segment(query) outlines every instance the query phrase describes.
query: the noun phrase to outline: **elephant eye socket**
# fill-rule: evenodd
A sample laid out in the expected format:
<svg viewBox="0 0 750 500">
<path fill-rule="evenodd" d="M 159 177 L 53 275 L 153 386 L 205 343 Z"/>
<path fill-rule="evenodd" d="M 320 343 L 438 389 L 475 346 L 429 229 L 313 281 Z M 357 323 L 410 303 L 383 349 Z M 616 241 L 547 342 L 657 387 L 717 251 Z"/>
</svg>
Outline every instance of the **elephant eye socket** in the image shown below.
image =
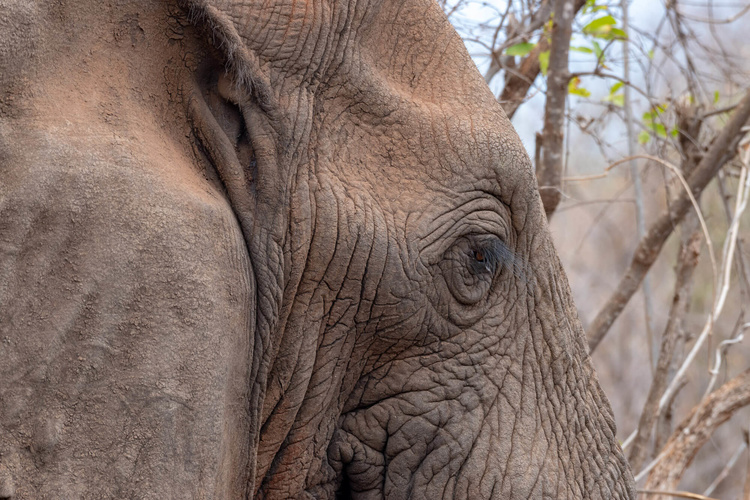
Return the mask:
<svg viewBox="0 0 750 500">
<path fill-rule="evenodd" d="M 503 241 L 492 235 L 469 235 L 459 239 L 453 247 L 445 253 L 440 265 L 446 282 L 450 291 L 459 302 L 468 305 L 476 304 L 486 296 L 490 289 L 499 269 L 505 267 L 512 268 L 513 254 Z"/>
</svg>

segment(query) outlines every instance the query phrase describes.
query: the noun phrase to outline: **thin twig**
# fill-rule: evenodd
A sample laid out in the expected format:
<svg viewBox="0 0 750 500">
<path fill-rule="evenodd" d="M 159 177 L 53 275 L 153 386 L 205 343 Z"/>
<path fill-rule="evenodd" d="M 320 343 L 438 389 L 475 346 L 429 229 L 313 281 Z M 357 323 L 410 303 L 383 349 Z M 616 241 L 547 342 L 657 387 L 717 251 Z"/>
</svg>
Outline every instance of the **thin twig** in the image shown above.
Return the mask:
<svg viewBox="0 0 750 500">
<path fill-rule="evenodd" d="M 732 417 L 737 411 L 750 403 L 750 368 L 725 384 L 699 403 L 675 430 L 657 459 L 656 464 L 650 472 L 646 485 L 647 489 L 670 490 L 677 486 L 686 469 L 702 446 L 713 434 L 718 427 Z"/>
<path fill-rule="evenodd" d="M 747 444 L 743 441 L 739 446 L 736 451 L 732 456 L 725 466 L 715 479 L 703 493 L 705 496 L 711 495 L 716 488 L 728 475 L 731 470 L 732 469 L 747 446 Z"/>
<path fill-rule="evenodd" d="M 626 157 L 612 163 L 605 169 L 605 174 L 600 174 L 605 176 L 613 169 L 618 166 L 639 158 L 651 160 L 666 167 L 674 173 L 684 188 L 685 193 L 696 212 L 698 216 L 708 249 L 714 277 L 714 295 L 715 293 L 716 283 L 718 275 L 718 270 L 714 251 L 707 225 L 703 216 L 699 205 L 693 194 L 690 186 L 678 167 L 662 159 L 652 155 L 640 154 Z"/>
<path fill-rule="evenodd" d="M 674 296 L 670 309 L 667 324 L 662 335 L 656 370 L 653 376 L 638 424 L 637 433 L 628 457 L 632 468 L 636 470 L 640 469 L 648 455 L 648 448 L 654 423 L 660 415 L 659 400 L 668 384 L 668 376 L 680 335 L 681 325 L 690 302 L 694 272 L 697 266 L 700 253 L 700 233 L 696 214 L 692 212 L 685 217 L 681 225 L 682 234 L 675 279 Z"/>
<path fill-rule="evenodd" d="M 701 17 L 693 16 L 680 12 L 679 11 L 679 15 L 687 19 L 698 22 L 702 23 L 715 24 L 729 24 L 735 21 L 741 17 L 745 14 L 750 11 L 750 3 L 743 8 L 739 11 L 733 15 L 723 19 L 718 20 L 711 18 L 705 18 Z"/>
<path fill-rule="evenodd" d="M 700 500 L 716 500 L 716 499 L 703 495 L 682 491 L 653 490 L 638 490 L 638 494 L 653 495 L 663 495 L 680 498 L 684 498 Z"/>
<path fill-rule="evenodd" d="M 647 274 L 643 279 L 641 286 L 643 294 L 647 343 L 649 348 L 649 368 L 655 371 L 655 348 L 653 336 L 653 300 L 649 278 Z M 631 161 L 630 170 L 634 190 L 637 236 L 639 241 L 645 234 L 645 219 L 644 198 L 640 172 L 636 161 Z M 629 85 L 623 85 L 623 106 L 625 114 L 625 121 L 628 149 L 628 155 L 632 157 L 636 152 L 636 142 L 633 127 L 633 120 L 632 103 Z M 621 6 L 625 38 L 622 42 L 623 62 L 623 76 L 624 80 L 630 80 L 629 19 L 628 10 L 629 0 L 621 0 Z"/>
<path fill-rule="evenodd" d="M 709 111 L 704 113 L 701 118 L 704 119 L 717 115 L 722 114 L 729 113 L 735 109 L 737 105 L 733 105 L 725 107 Z"/>
<path fill-rule="evenodd" d="M 670 395 L 686 372 L 704 342 L 710 334 L 713 324 L 721 313 L 730 287 L 731 270 L 734 253 L 736 248 L 737 230 L 734 230 L 730 227 L 727 240 L 725 242 L 725 248 L 722 269 L 720 288 L 718 295 L 713 302 L 713 307 L 701 333 L 678 371 L 669 386 L 665 391 L 660 401 L 660 409 L 665 404 Z M 737 218 L 737 211 L 741 213 L 744 209 L 747 202 L 747 197 L 743 195 L 743 200 L 738 199 L 738 206 L 735 212 L 735 218 Z M 743 169 L 740 188 L 747 183 L 750 184 L 750 176 L 747 175 L 747 169 Z M 737 219 L 737 228 L 739 223 Z"/>
<path fill-rule="evenodd" d="M 613 294 L 596 317 L 590 327 L 590 350 L 594 351 L 637 289 L 646 273 L 654 263 L 676 223 L 680 221 L 692 206 L 692 196 L 683 193 L 672 203 L 667 212 L 662 214 L 650 227 L 646 235 L 639 243 L 629 268 Z M 734 155 L 736 146 L 744 133 L 742 129 L 750 117 L 750 90 L 748 90 L 727 124 L 722 130 L 689 178 L 691 195 L 699 195 L 722 166 Z"/>
<path fill-rule="evenodd" d="M 737 344 L 744 340 L 744 333 L 740 333 L 735 337 L 729 338 L 719 343 L 715 350 L 715 358 L 714 367 L 709 369 L 709 373 L 711 374 L 711 378 L 704 394 L 704 398 L 712 391 L 718 378 L 718 377 L 722 363 L 722 359 L 725 358 L 729 345 Z M 750 323 L 746 323 L 741 328 L 741 332 L 750 327 Z"/>
<path fill-rule="evenodd" d="M 750 496 L 750 430 L 745 429 L 743 432 L 744 439 L 748 453 L 747 466 L 745 482 L 743 490 L 743 499 L 747 500 Z"/>
</svg>

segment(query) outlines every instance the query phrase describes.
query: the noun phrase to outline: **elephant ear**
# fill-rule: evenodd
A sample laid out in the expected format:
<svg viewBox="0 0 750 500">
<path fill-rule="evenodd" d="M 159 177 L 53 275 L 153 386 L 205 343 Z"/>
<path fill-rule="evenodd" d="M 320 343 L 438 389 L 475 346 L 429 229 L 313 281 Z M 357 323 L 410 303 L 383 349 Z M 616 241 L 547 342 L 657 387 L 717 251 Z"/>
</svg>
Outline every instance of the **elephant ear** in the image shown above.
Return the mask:
<svg viewBox="0 0 750 500">
<path fill-rule="evenodd" d="M 278 146 L 289 142 L 284 140 L 278 104 L 272 91 L 269 76 L 262 71 L 258 57 L 247 47 L 233 23 L 230 13 L 205 0 L 182 0 L 181 5 L 188 12 L 191 22 L 202 32 L 222 59 L 219 66 L 204 68 L 197 90 L 190 98 L 190 112 L 200 139 L 226 187 L 231 202 L 245 231 L 250 229 L 250 219 L 244 220 L 259 204 L 283 201 L 286 172 L 278 157 L 284 155 Z"/>
<path fill-rule="evenodd" d="M 266 394 L 268 374 L 279 347 L 279 336 L 273 334 L 280 328 L 282 300 L 286 281 L 290 278 L 287 266 L 290 193 L 290 176 L 294 167 L 289 146 L 292 142 L 268 75 L 262 71 L 259 60 L 239 34 L 233 20 L 237 18 L 209 1 L 183 0 L 179 3 L 188 14 L 190 21 L 207 40 L 210 59 L 197 70 L 195 90 L 189 98 L 188 111 L 201 150 L 217 172 L 244 236 L 252 268 L 248 283 L 255 286 L 256 307 L 255 324 L 249 326 L 252 357 L 250 361 L 248 416 L 250 422 L 248 478 L 250 492 L 257 491 L 257 485 L 253 485 L 256 474 L 256 454 L 260 438 L 261 414 Z"/>
<path fill-rule="evenodd" d="M 265 111 L 270 112 L 274 106 L 274 100 L 268 77 L 261 71 L 259 58 L 247 47 L 232 20 L 236 16 L 225 6 L 215 4 L 227 3 L 205 0 L 180 0 L 180 5 L 186 10 L 193 24 L 205 30 L 210 37 L 212 44 L 224 55 L 227 70 L 232 73 L 237 83 L 240 87 L 253 94 L 259 104 Z"/>
</svg>

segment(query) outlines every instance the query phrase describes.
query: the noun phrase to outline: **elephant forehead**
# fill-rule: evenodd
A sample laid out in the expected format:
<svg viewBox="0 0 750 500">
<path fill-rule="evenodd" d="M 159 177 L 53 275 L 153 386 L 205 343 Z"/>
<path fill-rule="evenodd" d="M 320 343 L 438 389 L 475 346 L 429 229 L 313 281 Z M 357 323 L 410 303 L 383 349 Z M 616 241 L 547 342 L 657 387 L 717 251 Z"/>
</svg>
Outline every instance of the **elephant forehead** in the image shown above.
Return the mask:
<svg viewBox="0 0 750 500">
<path fill-rule="evenodd" d="M 374 170 L 377 175 L 403 182 L 407 176 L 436 177 L 450 182 L 452 176 L 467 176 L 509 183 L 522 174 L 521 184 L 528 182 L 529 163 L 517 135 L 471 60 L 462 42 L 434 0 L 295 0 L 265 1 L 262 7 L 249 3 L 225 0 L 215 5 L 230 16 L 242 40 L 259 59 L 279 99 L 290 114 L 290 123 L 315 122 L 316 157 L 323 156 L 322 142 L 330 141 L 330 149 L 342 164 L 362 172 L 362 168 Z"/>
<path fill-rule="evenodd" d="M 333 43 L 337 41 L 336 26 L 341 22 L 340 15 L 346 18 L 345 1 L 338 10 L 334 2 L 315 0 L 293 0 L 265 1 L 259 7 L 258 2 L 246 2 L 234 0 L 221 0 L 213 2 L 213 8 L 229 16 L 248 49 L 258 56 L 268 69 L 280 70 L 287 75 L 299 73 L 309 81 L 318 70 L 325 65 L 326 56 L 330 56 Z"/>
<path fill-rule="evenodd" d="M 240 37 L 248 49 L 255 54 L 280 93 L 302 87 L 316 92 L 319 87 L 333 87 L 347 83 L 361 85 L 371 78 L 384 83 L 388 88 L 417 99 L 476 109 L 493 109 L 496 114 L 500 109 L 475 68 L 459 37 L 434 0 L 266 0 L 261 7 L 257 3 L 232 0 L 219 0 L 211 7 L 229 16 Z"/>
<path fill-rule="evenodd" d="M 416 193 L 431 193 L 432 198 L 414 198 L 433 203 L 439 194 L 458 200 L 461 194 L 468 191 L 483 191 L 494 194 L 506 201 L 521 189 L 530 197 L 533 193 L 534 181 L 529 160 L 515 132 L 505 131 L 502 122 L 488 120 L 487 116 L 472 110 L 457 112 L 452 108 L 392 94 L 385 97 L 373 92 L 353 104 L 349 95 L 316 114 L 319 121 L 317 159 L 329 160 L 340 178 L 361 179 L 386 194 L 397 196 L 405 190 Z"/>
<path fill-rule="evenodd" d="M 384 1 L 371 4 L 372 20 L 356 31 L 356 42 L 348 64 L 344 64 L 327 79 L 327 87 L 320 90 L 323 99 L 317 99 L 320 120 L 328 120 L 327 134 L 344 144 L 354 156 L 366 154 L 361 166 L 374 171 L 378 177 L 388 177 L 399 183 L 410 176 L 416 176 L 429 190 L 437 183 L 451 190 L 463 190 L 467 180 L 487 180 L 496 184 L 503 184 L 515 191 L 518 185 L 533 185 L 530 162 L 515 131 L 470 58 L 461 40 L 434 1 L 411 0 L 398 2 Z"/>
</svg>

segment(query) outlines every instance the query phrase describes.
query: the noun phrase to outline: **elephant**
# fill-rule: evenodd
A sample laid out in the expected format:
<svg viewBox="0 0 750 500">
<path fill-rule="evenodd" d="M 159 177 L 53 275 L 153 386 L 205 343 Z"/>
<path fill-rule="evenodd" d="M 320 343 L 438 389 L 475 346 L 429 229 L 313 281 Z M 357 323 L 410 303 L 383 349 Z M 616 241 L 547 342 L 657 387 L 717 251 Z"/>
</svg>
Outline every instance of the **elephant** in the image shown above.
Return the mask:
<svg viewBox="0 0 750 500">
<path fill-rule="evenodd" d="M 0 0 L 0 499 L 168 499 L 311 498 L 396 499 L 635 498 L 634 482 L 617 440 L 613 413 L 595 374 L 567 279 L 552 242 L 531 163 L 521 142 L 439 5 L 432 0 Z"/>
</svg>

